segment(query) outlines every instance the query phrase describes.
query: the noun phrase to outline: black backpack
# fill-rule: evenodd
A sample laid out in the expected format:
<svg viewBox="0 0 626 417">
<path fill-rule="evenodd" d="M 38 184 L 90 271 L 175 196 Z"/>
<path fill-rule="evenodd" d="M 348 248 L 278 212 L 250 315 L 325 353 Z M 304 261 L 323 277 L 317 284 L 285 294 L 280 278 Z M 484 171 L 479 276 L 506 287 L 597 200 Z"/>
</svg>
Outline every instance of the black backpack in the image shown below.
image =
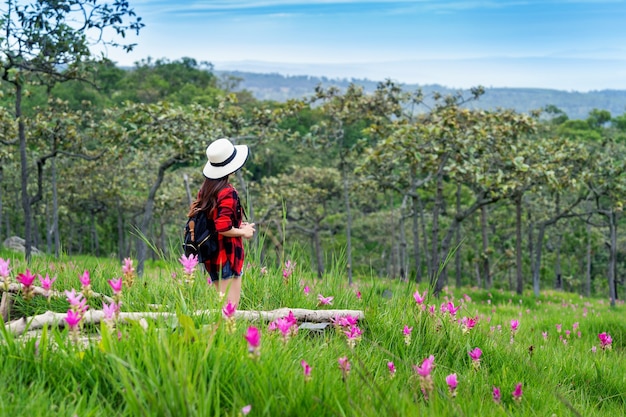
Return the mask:
<svg viewBox="0 0 626 417">
<path fill-rule="evenodd" d="M 194 255 L 198 255 L 198 262 L 202 263 L 210 259 L 217 250 L 217 236 L 213 221 L 208 219 L 205 211 L 198 211 L 195 215 L 189 218 L 186 223 L 184 231 L 183 249 L 186 256 Z"/>
</svg>

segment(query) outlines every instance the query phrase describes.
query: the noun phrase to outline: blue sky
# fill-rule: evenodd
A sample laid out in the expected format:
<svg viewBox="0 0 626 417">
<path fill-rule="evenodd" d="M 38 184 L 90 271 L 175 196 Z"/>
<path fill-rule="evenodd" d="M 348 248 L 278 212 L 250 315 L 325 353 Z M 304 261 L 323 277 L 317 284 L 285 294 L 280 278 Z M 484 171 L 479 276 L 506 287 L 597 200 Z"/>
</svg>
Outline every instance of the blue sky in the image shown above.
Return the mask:
<svg viewBox="0 0 626 417">
<path fill-rule="evenodd" d="M 455 88 L 483 85 L 487 87 L 529 87 L 584 91 L 606 89 L 626 89 L 626 0 L 448 0 L 344 1 L 246 0 L 129 0 L 146 25 L 137 38 L 130 38 L 139 44 L 131 54 L 109 49 L 108 56 L 121 65 L 130 65 L 146 57 L 175 59 L 189 57 L 213 63 L 217 70 L 242 70 L 260 72 L 276 72 L 288 75 L 311 75 L 346 78 L 391 79 L 404 83 L 439 84 Z"/>
</svg>

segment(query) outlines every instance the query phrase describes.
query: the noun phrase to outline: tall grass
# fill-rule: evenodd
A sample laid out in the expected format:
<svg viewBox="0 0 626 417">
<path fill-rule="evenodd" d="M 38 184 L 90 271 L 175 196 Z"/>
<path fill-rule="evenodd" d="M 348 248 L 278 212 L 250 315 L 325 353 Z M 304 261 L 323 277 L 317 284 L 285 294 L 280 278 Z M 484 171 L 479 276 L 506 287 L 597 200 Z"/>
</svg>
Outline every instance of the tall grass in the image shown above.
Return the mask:
<svg viewBox="0 0 626 417">
<path fill-rule="evenodd" d="M 144 276 L 136 279 L 131 288 L 124 288 L 122 311 L 159 311 L 176 313 L 176 320 L 152 320 L 146 329 L 136 322 L 119 323 L 114 330 L 103 324 L 82 329 L 92 340 L 86 344 L 73 342 L 66 327 L 50 326 L 35 334 L 16 336 L 0 325 L 0 355 L 4 360 L 0 372 L 0 414 L 19 416 L 241 416 L 249 404 L 251 416 L 612 416 L 623 415 L 626 404 L 626 381 L 624 305 L 611 309 L 607 300 L 585 299 L 566 293 L 546 292 L 539 298 L 467 288 L 446 290 L 436 298 L 425 285 L 365 277 L 349 287 L 339 265 L 332 265 L 323 280 L 317 280 L 297 258 L 292 272 L 283 274 L 282 266 L 264 269 L 255 255 L 245 271 L 241 310 L 270 310 L 283 307 L 314 309 L 363 309 L 365 318 L 357 324 L 363 333 L 352 349 L 347 342 L 346 328 L 331 326 L 322 331 L 301 329 L 285 341 L 279 331 L 270 331 L 267 323 L 238 320 L 233 330 L 220 312 L 224 303 L 199 271 L 192 283 L 179 283 L 183 271 L 177 260 L 147 262 Z M 56 260 L 36 257 L 29 267 L 34 273 L 56 275 L 55 290 L 80 289 L 78 278 L 86 269 L 91 273 L 93 291 L 111 295 L 107 281 L 122 275 L 118 260 L 78 257 Z M 66 312 L 69 306 L 65 299 L 24 301 L 17 294 L 11 320 L 48 311 Z M 429 355 L 434 355 L 433 390 L 425 397 L 422 381 L 415 370 Z M 250 325 L 261 329 L 260 356 L 250 355 L 244 335 Z M 17 257 L 11 258 L 12 280 L 28 267 Z M 602 350 L 597 336 L 606 331 L 613 337 L 612 349 Z M 445 381 L 448 375 L 457 374 L 458 386 L 453 397 Z M 483 352 L 478 367 L 467 354 L 477 346 Z M 463 317 L 477 319 L 477 325 L 468 331 L 459 323 Z M 337 359 L 346 357 L 351 370 L 342 373 Z M 331 305 L 318 305 L 318 295 L 334 297 Z M 412 296 L 416 291 L 427 295 L 422 308 Z M 512 393 L 518 383 L 522 383 L 522 399 L 514 400 Z M 459 309 L 454 316 L 441 307 L 450 302 Z M 309 379 L 305 377 L 301 363 L 304 359 L 312 368 Z M 493 400 L 494 386 L 502 392 L 500 403 Z M 100 309 L 102 302 L 92 298 L 91 309 Z M 511 331 L 511 320 L 520 322 L 517 331 Z M 388 362 L 393 363 L 397 372 L 391 375 Z M 408 338 L 404 328 L 413 328 Z"/>
</svg>

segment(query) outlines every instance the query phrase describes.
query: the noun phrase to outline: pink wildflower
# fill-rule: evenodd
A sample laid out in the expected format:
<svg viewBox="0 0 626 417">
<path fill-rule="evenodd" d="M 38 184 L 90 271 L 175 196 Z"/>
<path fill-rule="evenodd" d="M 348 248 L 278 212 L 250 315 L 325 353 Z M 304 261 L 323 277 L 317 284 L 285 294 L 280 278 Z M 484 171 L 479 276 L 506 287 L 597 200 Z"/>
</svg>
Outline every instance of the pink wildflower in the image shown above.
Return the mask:
<svg viewBox="0 0 626 417">
<path fill-rule="evenodd" d="M 420 366 L 414 365 L 414 369 L 420 376 L 424 377 L 428 377 L 431 373 L 434 368 L 434 356 L 430 355 L 428 358 L 424 359 L 421 365 Z"/>
<path fill-rule="evenodd" d="M 115 294 L 120 294 L 122 290 L 123 280 L 121 277 L 116 280 L 108 280 L 108 282 L 114 293 Z"/>
<path fill-rule="evenodd" d="M 601 347 L 604 350 L 608 349 L 609 351 L 612 347 L 612 338 L 609 333 L 604 332 L 597 335 L 600 341 Z"/>
<path fill-rule="evenodd" d="M 179 259 L 179 261 L 183 267 L 184 271 L 185 274 L 189 277 L 190 277 L 194 274 L 196 266 L 198 265 L 198 256 L 196 255 L 191 254 L 187 256 L 183 253 Z"/>
<path fill-rule="evenodd" d="M 346 335 L 349 347 L 353 348 L 355 345 L 357 341 L 361 340 L 362 331 L 361 330 L 358 326 L 354 325 L 351 325 L 348 331 L 344 331 L 345 336 Z"/>
<path fill-rule="evenodd" d="M 409 327 L 406 325 L 405 324 L 403 331 L 404 337 L 404 341 L 407 346 L 410 345 L 411 341 L 411 336 L 413 328 L 414 327 Z"/>
<path fill-rule="evenodd" d="M 461 320 L 462 332 L 465 334 L 469 333 L 469 331 L 474 328 L 477 322 L 477 318 L 475 318 L 463 317 Z"/>
<path fill-rule="evenodd" d="M 308 296 L 310 292 L 310 287 L 307 285 L 306 285 L 303 290 L 303 291 L 306 297 L 307 296 Z"/>
<path fill-rule="evenodd" d="M 245 405 L 241 410 L 241 411 L 244 416 L 249 414 L 252 408 L 252 406 L 250 405 Z"/>
<path fill-rule="evenodd" d="M 393 377 L 394 377 L 396 372 L 396 368 L 394 363 L 391 361 L 390 360 L 387 364 L 388 370 L 389 368 L 390 376 Z"/>
<path fill-rule="evenodd" d="M 448 375 L 445 379 L 449 389 L 450 394 L 454 397 L 455 395 L 456 397 L 456 390 L 458 383 L 456 372 L 452 374 Z"/>
<path fill-rule="evenodd" d="M 223 307 L 222 312 L 223 316 L 228 319 L 233 317 L 235 313 L 236 309 L 235 305 L 229 300 L 227 304 Z"/>
<path fill-rule="evenodd" d="M 65 318 L 65 320 L 70 328 L 70 329 L 74 331 L 77 330 L 82 317 L 79 313 L 71 309 L 69 309 Z"/>
<path fill-rule="evenodd" d="M 342 376 L 344 380 L 349 372 L 351 367 L 351 365 L 347 357 L 346 356 L 338 358 L 338 362 L 339 368 L 340 368 L 342 372 Z"/>
<path fill-rule="evenodd" d="M 115 318 L 118 311 L 118 308 L 115 302 L 113 302 L 109 304 L 103 302 L 103 308 L 102 308 L 104 316 L 105 321 L 110 322 L 114 321 Z"/>
<path fill-rule="evenodd" d="M 482 352 L 480 348 L 477 347 L 470 351 L 468 353 L 470 357 L 473 361 L 479 361 L 482 354 Z"/>
<path fill-rule="evenodd" d="M 56 281 L 56 277 L 55 277 L 51 279 L 47 273 L 44 279 L 40 274 L 38 277 L 42 287 L 46 293 L 50 291 L 52 284 Z"/>
<path fill-rule="evenodd" d="M 247 330 L 247 331 L 244 337 L 247 341 L 249 346 L 248 347 L 249 353 L 258 356 L 260 353 L 259 347 L 260 349 L 261 335 L 259 329 L 251 325 Z"/>
<path fill-rule="evenodd" d="M 4 279 L 8 278 L 11 271 L 11 268 L 9 267 L 10 263 L 10 259 L 5 260 L 1 258 L 0 259 L 0 277 Z"/>
<path fill-rule="evenodd" d="M 418 292 L 420 291 L 416 291 L 413 295 L 414 298 L 416 303 L 419 305 L 423 305 L 426 296 L 426 292 L 422 295 Z"/>
<path fill-rule="evenodd" d="M 361 292 L 358 290 L 356 290 L 355 293 L 357 299 L 360 300 L 361 300 L 362 296 Z"/>
<path fill-rule="evenodd" d="M 303 367 L 303 371 L 305 380 L 305 382 L 308 382 L 311 378 L 311 372 L 312 368 L 311 367 L 305 360 L 301 360 L 301 366 Z"/>
<path fill-rule="evenodd" d="M 83 287 L 89 287 L 91 283 L 90 280 L 90 275 L 88 271 L 86 269 L 81 276 L 79 278 L 80 282 Z"/>
<path fill-rule="evenodd" d="M 544 340 L 547 340 L 548 338 L 548 333 L 546 332 L 542 332 L 542 336 Z"/>
<path fill-rule="evenodd" d="M 555 327 L 556 325 L 556 329 L 557 333 L 560 333 L 562 329 L 562 324 L 556 324 Z"/>
<path fill-rule="evenodd" d="M 523 392 L 522 391 L 522 383 L 518 383 L 515 388 L 515 389 L 512 393 L 513 399 L 518 402 L 520 402 L 521 401 Z"/>
<path fill-rule="evenodd" d="M 492 397 L 494 402 L 499 403 L 500 403 L 501 399 L 501 392 L 499 388 L 494 386 L 492 392 Z"/>
<path fill-rule="evenodd" d="M 446 306 L 447 310 L 451 316 L 455 316 L 460 307 L 460 306 L 455 307 L 453 302 L 451 301 L 449 301 Z"/>
<path fill-rule="evenodd" d="M 518 330 L 519 325 L 519 321 L 516 319 L 514 319 L 510 321 L 511 332 L 514 333 Z"/>
<path fill-rule="evenodd" d="M 334 298 L 333 296 L 325 297 L 321 294 L 318 294 L 318 305 L 331 305 Z"/>
<path fill-rule="evenodd" d="M 24 287 L 28 288 L 31 287 L 36 277 L 31 273 L 29 269 L 26 269 L 26 272 L 17 275 L 17 281 L 21 283 Z"/>
</svg>

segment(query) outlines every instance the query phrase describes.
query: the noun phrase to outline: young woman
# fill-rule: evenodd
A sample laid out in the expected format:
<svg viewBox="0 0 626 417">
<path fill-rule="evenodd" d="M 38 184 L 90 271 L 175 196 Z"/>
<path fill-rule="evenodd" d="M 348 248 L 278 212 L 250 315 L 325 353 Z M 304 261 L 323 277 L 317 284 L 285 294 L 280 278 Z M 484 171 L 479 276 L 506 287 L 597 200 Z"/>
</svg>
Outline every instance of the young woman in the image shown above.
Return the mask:
<svg viewBox="0 0 626 417">
<path fill-rule="evenodd" d="M 217 237 L 217 251 L 211 259 L 205 261 L 204 265 L 216 289 L 221 293 L 226 294 L 227 300 L 237 307 L 240 300 L 241 288 L 241 276 L 243 271 L 244 257 L 243 238 L 251 239 L 255 232 L 254 223 L 243 222 L 243 212 L 237 191 L 229 182 L 229 176 L 241 168 L 245 163 L 250 153 L 246 145 L 233 145 L 230 140 L 223 138 L 210 143 L 206 151 L 208 160 L 203 170 L 205 179 L 199 191 L 196 199 L 190 207 L 189 217 L 199 210 L 205 210 L 209 219 L 213 220 Z"/>
</svg>

